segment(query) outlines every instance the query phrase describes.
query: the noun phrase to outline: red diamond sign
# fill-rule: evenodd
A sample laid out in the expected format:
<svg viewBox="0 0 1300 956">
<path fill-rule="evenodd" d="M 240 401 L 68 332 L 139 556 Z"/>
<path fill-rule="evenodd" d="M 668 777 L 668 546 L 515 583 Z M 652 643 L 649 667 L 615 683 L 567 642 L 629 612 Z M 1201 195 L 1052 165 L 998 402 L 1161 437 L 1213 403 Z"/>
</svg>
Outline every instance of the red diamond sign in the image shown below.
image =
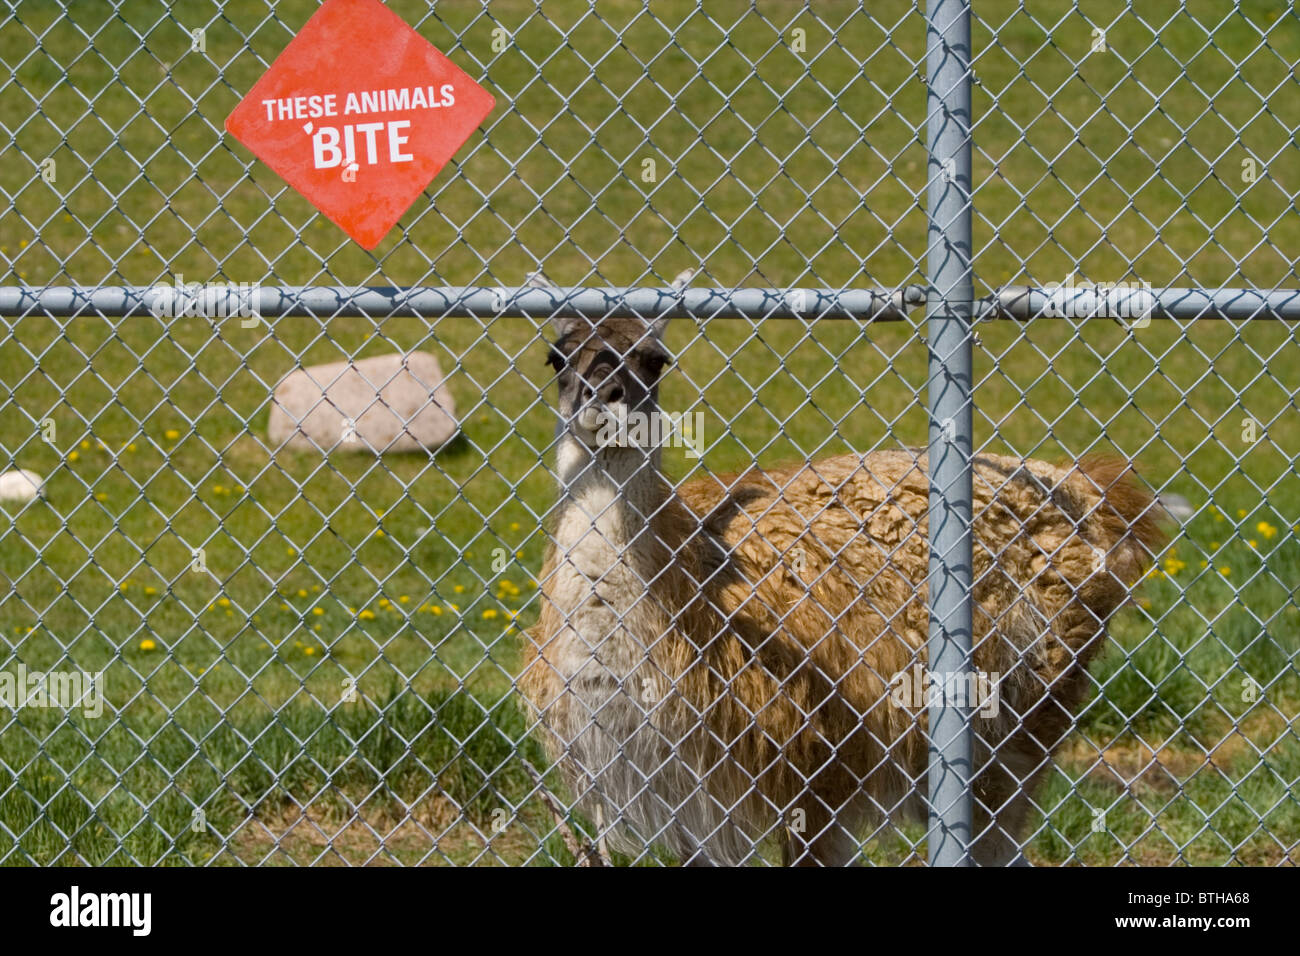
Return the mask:
<svg viewBox="0 0 1300 956">
<path fill-rule="evenodd" d="M 373 249 L 495 106 L 494 98 L 378 0 L 326 0 L 226 120 L 225 129 L 366 249 Z"/>
</svg>

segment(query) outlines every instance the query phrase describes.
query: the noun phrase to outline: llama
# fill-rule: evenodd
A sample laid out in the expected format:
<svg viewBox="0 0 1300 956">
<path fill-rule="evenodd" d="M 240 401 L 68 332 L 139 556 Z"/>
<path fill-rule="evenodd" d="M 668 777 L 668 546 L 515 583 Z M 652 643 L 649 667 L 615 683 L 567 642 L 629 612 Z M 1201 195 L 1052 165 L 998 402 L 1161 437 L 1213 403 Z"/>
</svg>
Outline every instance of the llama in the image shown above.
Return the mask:
<svg viewBox="0 0 1300 956">
<path fill-rule="evenodd" d="M 528 636 L 519 688 L 567 785 L 590 816 L 614 824 L 607 836 L 615 848 L 635 855 L 659 844 L 690 865 L 737 865 L 753 859 L 766 836 L 779 835 L 786 864 L 843 866 L 859 857 L 861 833 L 923 814 L 927 751 L 925 700 L 899 701 L 899 677 L 926 663 L 927 457 L 921 450 L 885 450 L 670 487 L 661 475 L 659 443 L 604 443 L 596 436 L 605 416 L 657 413 L 659 377 L 671 359 L 662 341 L 665 321 L 560 319 L 548 359 L 558 377 L 557 476 L 561 490 L 542 578 L 541 614 Z M 1087 664 L 1104 643 L 1106 622 L 1142 576 L 1161 538 L 1155 501 L 1133 481 L 1124 462 L 1089 460 L 1067 466 L 980 454 L 974 458 L 974 667 L 997 679 L 997 705 L 975 717 L 975 825 L 971 857 L 980 866 L 1023 862 L 1017 847 L 1032 793 L 1087 690 Z"/>
</svg>

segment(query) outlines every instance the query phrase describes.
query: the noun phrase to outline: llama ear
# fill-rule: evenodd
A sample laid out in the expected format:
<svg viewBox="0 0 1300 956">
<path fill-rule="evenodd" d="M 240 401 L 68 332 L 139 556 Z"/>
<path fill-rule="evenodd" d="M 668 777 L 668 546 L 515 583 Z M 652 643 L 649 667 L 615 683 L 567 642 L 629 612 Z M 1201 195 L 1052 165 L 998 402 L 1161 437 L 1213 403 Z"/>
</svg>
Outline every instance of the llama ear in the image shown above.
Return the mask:
<svg viewBox="0 0 1300 956">
<path fill-rule="evenodd" d="M 553 315 L 548 319 L 557 339 L 563 338 L 572 326 L 572 319 L 568 317 Z"/>
<path fill-rule="evenodd" d="M 666 329 L 671 319 L 670 315 L 650 320 L 650 328 L 652 333 L 657 339 L 662 340 Z"/>
<path fill-rule="evenodd" d="M 526 278 L 526 285 L 530 288 L 552 291 L 557 289 L 556 285 L 540 269 L 527 273 Z"/>
</svg>

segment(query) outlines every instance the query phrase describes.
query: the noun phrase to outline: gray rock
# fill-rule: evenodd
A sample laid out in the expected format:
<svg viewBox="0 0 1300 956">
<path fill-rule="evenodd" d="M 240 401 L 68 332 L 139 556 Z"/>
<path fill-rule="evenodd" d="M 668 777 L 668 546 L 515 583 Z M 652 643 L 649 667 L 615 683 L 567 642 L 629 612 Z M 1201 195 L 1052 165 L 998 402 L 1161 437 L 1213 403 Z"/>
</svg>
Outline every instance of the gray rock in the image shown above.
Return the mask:
<svg viewBox="0 0 1300 956">
<path fill-rule="evenodd" d="M 376 454 L 438 448 L 454 436 L 458 428 L 454 403 L 435 356 L 426 352 L 377 356 L 349 363 L 344 361 L 298 369 L 286 376 L 276 388 L 268 426 L 269 439 L 275 444 L 323 451 L 350 450 Z"/>
</svg>

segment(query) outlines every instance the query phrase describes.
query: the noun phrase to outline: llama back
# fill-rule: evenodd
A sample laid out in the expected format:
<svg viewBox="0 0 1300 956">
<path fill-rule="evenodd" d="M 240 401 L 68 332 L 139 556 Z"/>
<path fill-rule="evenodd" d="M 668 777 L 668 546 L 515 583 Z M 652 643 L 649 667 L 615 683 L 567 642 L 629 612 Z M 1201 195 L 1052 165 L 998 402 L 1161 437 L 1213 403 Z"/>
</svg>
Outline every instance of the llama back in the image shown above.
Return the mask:
<svg viewBox="0 0 1300 956">
<path fill-rule="evenodd" d="M 862 788 L 872 792 L 880 814 L 892 814 L 912 791 L 926 758 L 924 698 L 897 705 L 896 679 L 926 662 L 929 486 L 925 454 L 902 450 L 841 456 L 808 465 L 691 482 L 678 493 L 718 544 L 716 565 L 709 569 L 701 600 L 726 610 L 731 640 L 716 640 L 709 649 L 716 655 L 728 654 L 773 677 L 769 683 L 751 679 L 754 735 L 783 742 L 793 787 L 826 764 L 831 751 L 846 771 L 841 797 L 848 801 Z M 1106 621 L 1140 579 L 1160 539 L 1153 500 L 1134 483 L 1125 463 L 1092 459 L 1067 468 L 1002 456 L 978 456 L 974 463 L 974 669 L 1000 680 L 1001 710 L 979 728 L 988 750 L 1027 722 L 1057 741 L 1069 729 L 1070 713 L 1086 691 L 1086 665 L 1099 649 Z M 740 727 L 727 727 L 728 740 L 743 736 Z M 762 745 L 755 746 L 759 760 L 773 757 Z M 728 671 L 744 672 L 734 661 Z"/>
</svg>

